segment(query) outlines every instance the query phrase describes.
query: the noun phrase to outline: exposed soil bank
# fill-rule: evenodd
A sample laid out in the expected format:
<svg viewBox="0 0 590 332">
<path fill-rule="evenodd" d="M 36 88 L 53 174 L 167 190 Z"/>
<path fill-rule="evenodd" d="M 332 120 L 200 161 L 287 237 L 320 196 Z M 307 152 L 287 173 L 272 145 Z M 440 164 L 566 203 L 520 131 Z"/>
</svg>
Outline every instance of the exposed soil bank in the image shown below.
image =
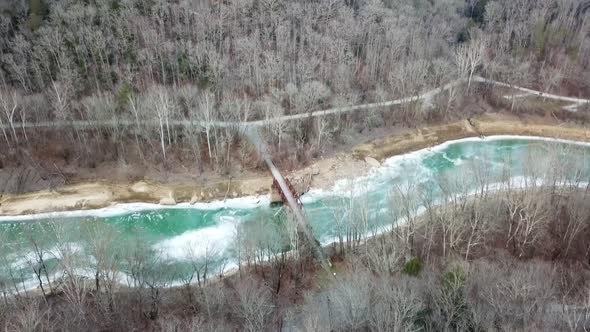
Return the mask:
<svg viewBox="0 0 590 332">
<path fill-rule="evenodd" d="M 330 187 L 336 180 L 361 176 L 378 164 L 377 160 L 437 145 L 446 141 L 470 137 L 504 135 L 536 136 L 590 142 L 590 129 L 542 121 L 523 121 L 513 117 L 501 116 L 497 114 L 487 114 L 476 118 L 437 126 L 418 129 L 406 133 L 372 141 L 354 148 L 352 154 L 339 154 L 334 157 L 320 160 L 312 165 L 289 175 L 302 182 L 302 186 L 312 186 L 318 188 Z M 253 195 L 268 194 L 272 181 L 270 176 L 262 176 L 245 179 L 229 179 L 202 186 L 191 184 L 180 184 L 170 185 L 143 181 L 132 183 L 122 183 L 96 182 L 67 186 L 53 190 L 48 190 L 16 196 L 4 195 L 0 200 L 0 215 L 15 215 L 74 210 L 95 209 L 118 203 L 141 202 L 171 205 L 182 202 L 199 202 Z"/>
<path fill-rule="evenodd" d="M 590 128 L 577 127 L 564 124 L 550 124 L 530 122 L 524 122 L 512 117 L 503 117 L 493 114 L 471 119 L 439 126 L 421 128 L 409 133 L 376 140 L 366 144 L 359 145 L 353 149 L 353 156 L 358 159 L 363 159 L 369 157 L 380 160 L 393 156 L 438 145 L 447 141 L 471 137 L 502 135 L 533 136 L 562 139 L 585 142 L 590 142 Z"/>
</svg>

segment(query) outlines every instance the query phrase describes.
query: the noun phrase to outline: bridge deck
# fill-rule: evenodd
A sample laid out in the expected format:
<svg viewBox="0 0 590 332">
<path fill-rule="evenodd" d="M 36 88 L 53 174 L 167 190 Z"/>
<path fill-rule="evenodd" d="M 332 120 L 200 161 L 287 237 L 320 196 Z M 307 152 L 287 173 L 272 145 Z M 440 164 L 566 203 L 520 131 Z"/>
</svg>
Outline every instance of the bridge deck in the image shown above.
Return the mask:
<svg viewBox="0 0 590 332">
<path fill-rule="evenodd" d="M 248 127 L 244 133 L 255 147 L 261 157 L 265 162 L 271 172 L 274 180 L 273 182 L 281 194 L 281 198 L 290 208 L 293 214 L 295 221 L 298 223 L 300 231 L 304 234 L 307 240 L 314 250 L 316 258 L 321 264 L 323 268 L 329 271 L 331 264 L 329 260 L 325 255 L 321 246 L 313 234 L 309 223 L 304 213 L 301 202 L 292 185 L 282 175 L 274 164 L 271 157 L 266 144 L 260 136 L 259 128 L 253 127 Z"/>
</svg>

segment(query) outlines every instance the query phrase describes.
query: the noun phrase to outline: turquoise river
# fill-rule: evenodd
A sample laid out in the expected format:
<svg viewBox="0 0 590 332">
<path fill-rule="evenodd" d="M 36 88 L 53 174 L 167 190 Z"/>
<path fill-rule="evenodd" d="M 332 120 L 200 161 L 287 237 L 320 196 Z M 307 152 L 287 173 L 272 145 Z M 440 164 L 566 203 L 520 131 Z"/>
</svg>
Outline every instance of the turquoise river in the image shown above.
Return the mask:
<svg viewBox="0 0 590 332">
<path fill-rule="evenodd" d="M 181 282 L 194 262 L 207 258 L 209 274 L 214 275 L 236 268 L 238 255 L 245 255 L 236 248 L 238 234 L 253 234 L 239 231 L 244 227 L 261 223 L 283 213 L 280 207 L 270 207 L 267 196 L 231 199 L 223 202 L 199 203 L 194 205 L 182 204 L 172 208 L 151 204 L 123 204 L 97 210 L 65 212 L 15 217 L 0 216 L 0 285 L 6 285 L 7 277 L 18 283 L 17 288 L 33 288 L 37 286 L 34 270 L 38 265 L 31 239 L 44 251 L 44 259 L 50 273 L 61 274 L 59 262 L 63 258 L 65 246 L 85 263 L 77 262 L 77 272 L 91 276 L 98 238 L 112 236 L 109 248 L 119 254 L 120 281 L 131 283 L 129 263 L 122 257 L 130 245 L 141 246 L 151 259 L 155 256 L 171 275 L 168 285 Z M 368 174 L 354 179 L 341 179 L 330 189 L 313 189 L 302 197 L 305 210 L 316 236 L 325 246 L 337 239 L 339 226 L 355 224 L 362 218 L 362 231 L 366 237 L 389 228 L 399 215 L 394 197 L 398 193 L 423 197 L 426 192 L 434 202 L 442 200 L 442 183 L 455 183 L 445 188 L 456 188 L 465 194 L 475 191 L 484 184 L 490 188 L 507 179 L 517 185 L 529 180 L 545 181 L 553 168 L 567 169 L 566 179 L 585 185 L 590 177 L 590 144 L 526 137 L 498 136 L 484 139 L 477 138 L 454 141 L 430 148 L 390 158 Z M 412 207 L 419 214 L 421 207 L 418 202 Z"/>
</svg>

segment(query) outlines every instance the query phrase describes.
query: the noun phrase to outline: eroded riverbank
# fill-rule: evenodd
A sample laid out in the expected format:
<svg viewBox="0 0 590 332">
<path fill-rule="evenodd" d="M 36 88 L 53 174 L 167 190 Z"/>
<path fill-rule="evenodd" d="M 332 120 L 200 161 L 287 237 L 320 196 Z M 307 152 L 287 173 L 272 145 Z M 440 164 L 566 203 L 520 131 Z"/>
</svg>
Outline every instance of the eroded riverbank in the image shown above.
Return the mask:
<svg viewBox="0 0 590 332">
<path fill-rule="evenodd" d="M 443 125 L 423 128 L 401 135 L 375 140 L 367 144 L 363 144 L 354 148 L 353 155 L 358 159 L 369 157 L 379 160 L 383 160 L 392 156 L 430 147 L 452 140 L 464 138 L 500 135 L 531 136 L 585 142 L 590 142 L 590 129 L 561 124 L 547 124 L 532 122 L 526 122 L 510 117 L 503 117 L 485 115 L 480 117 Z"/>
</svg>

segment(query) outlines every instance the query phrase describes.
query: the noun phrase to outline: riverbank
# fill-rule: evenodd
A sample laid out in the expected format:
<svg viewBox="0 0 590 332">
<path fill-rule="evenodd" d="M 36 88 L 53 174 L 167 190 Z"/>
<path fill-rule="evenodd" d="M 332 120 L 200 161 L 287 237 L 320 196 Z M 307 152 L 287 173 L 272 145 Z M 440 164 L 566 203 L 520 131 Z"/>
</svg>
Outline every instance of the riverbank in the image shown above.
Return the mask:
<svg viewBox="0 0 590 332">
<path fill-rule="evenodd" d="M 444 125 L 423 128 L 404 134 L 376 140 L 358 146 L 353 149 L 353 156 L 357 159 L 373 158 L 381 161 L 392 156 L 430 147 L 452 140 L 473 137 L 478 137 L 499 135 L 532 136 L 586 142 L 590 142 L 590 128 L 577 127 L 571 124 L 549 122 L 540 118 L 524 121 L 515 117 L 496 114 L 484 114 L 482 116 Z"/>
<path fill-rule="evenodd" d="M 354 147 L 351 153 L 340 153 L 330 158 L 322 159 L 305 168 L 286 175 L 307 186 L 318 188 L 329 188 L 339 179 L 353 178 L 364 175 L 372 168 L 378 166 L 382 160 L 392 156 L 406 153 L 440 144 L 450 140 L 473 137 L 499 135 L 535 136 L 590 142 L 590 129 L 548 121 L 544 118 L 521 120 L 515 117 L 493 113 L 470 119 L 437 126 L 422 128 L 379 139 Z M 103 181 L 66 186 L 60 188 L 21 195 L 4 195 L 0 200 L 0 215 L 8 216 L 63 211 L 97 209 L 120 203 L 140 202 L 167 205 L 175 205 L 179 203 L 188 203 L 207 202 L 247 196 L 268 195 L 272 181 L 271 176 L 261 175 L 247 178 L 229 178 L 225 180 L 212 182 L 202 186 L 187 183 L 177 184 L 165 184 L 147 181 L 141 181 L 130 183 L 112 183 Z"/>
</svg>

